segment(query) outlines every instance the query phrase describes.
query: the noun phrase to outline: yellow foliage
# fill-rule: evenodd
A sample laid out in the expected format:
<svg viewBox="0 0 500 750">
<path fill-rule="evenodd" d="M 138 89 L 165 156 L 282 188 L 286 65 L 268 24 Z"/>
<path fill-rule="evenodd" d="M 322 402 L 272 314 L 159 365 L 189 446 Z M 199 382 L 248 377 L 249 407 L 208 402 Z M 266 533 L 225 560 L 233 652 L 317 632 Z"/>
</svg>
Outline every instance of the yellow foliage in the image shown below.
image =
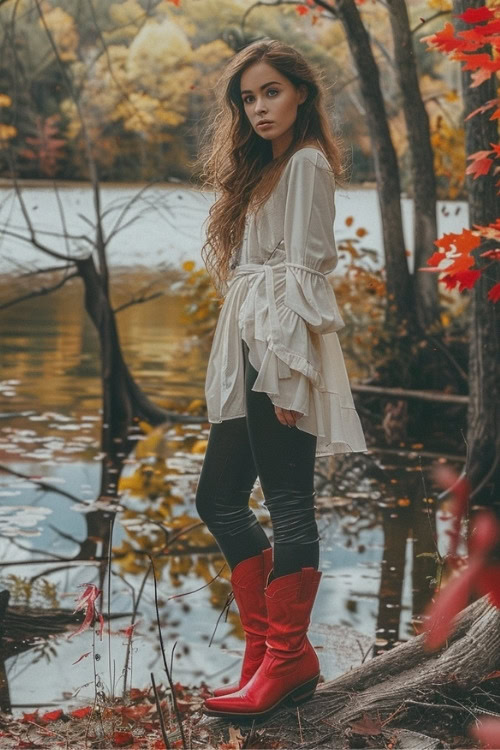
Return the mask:
<svg viewBox="0 0 500 750">
<path fill-rule="evenodd" d="M 444 312 L 441 312 L 440 317 L 442 326 L 445 327 L 449 327 L 451 323 L 451 319 L 449 314 Z"/>
<path fill-rule="evenodd" d="M 147 89 L 157 86 L 158 79 L 175 70 L 180 66 L 190 64 L 192 55 L 192 49 L 188 38 L 178 25 L 171 21 L 165 20 L 159 24 L 152 21 L 145 24 L 132 42 L 128 50 L 127 71 L 130 81 L 141 82 L 141 86 Z"/>
<path fill-rule="evenodd" d="M 205 68 L 218 68 L 222 61 L 230 57 L 234 54 L 233 50 L 223 41 L 219 39 L 206 44 L 202 44 L 193 51 L 192 61 L 194 65 L 202 66 Z"/>
<path fill-rule="evenodd" d="M 128 27 L 126 31 L 126 35 L 134 36 L 137 31 L 138 25 L 143 18 L 145 13 L 143 8 L 137 0 L 125 0 L 125 2 L 111 4 L 108 12 L 111 19 L 120 27 L 119 32 L 123 35 L 124 27 Z"/>
<path fill-rule="evenodd" d="M 45 23 L 51 34 L 58 51 L 60 58 L 65 61 L 75 61 L 77 58 L 76 51 L 78 47 L 79 38 L 75 22 L 72 16 L 59 7 L 51 7 L 49 3 L 44 3 L 43 7 L 43 11 Z M 43 20 L 39 18 L 39 25 L 44 28 Z"/>
<path fill-rule="evenodd" d="M 0 142 L 9 140 L 9 139 L 13 138 L 17 135 L 17 131 L 15 127 L 11 125 L 7 125 L 0 122 Z"/>
<path fill-rule="evenodd" d="M 160 520 L 170 514 L 170 509 L 168 504 L 178 504 L 178 498 L 170 497 L 171 486 L 165 477 L 166 468 L 164 462 L 157 461 L 154 465 L 145 464 L 138 467 L 132 475 L 121 477 L 119 483 L 119 491 L 127 491 L 132 495 L 143 498 L 162 498 L 168 503 L 166 507 L 161 506 L 156 512 L 148 507 L 147 514 L 155 520 Z"/>
<path fill-rule="evenodd" d="M 177 15 L 175 19 L 175 23 L 182 29 L 187 36 L 191 37 L 195 37 L 198 31 L 198 27 L 195 23 L 185 16 Z"/>
<path fill-rule="evenodd" d="M 164 428 L 158 427 L 153 430 L 141 440 L 138 442 L 135 455 L 138 460 L 152 456 L 165 458 L 166 450 L 166 441 Z"/>
<path fill-rule="evenodd" d="M 11 97 L 6 94 L 0 94 L 0 107 L 7 107 L 11 106 L 12 102 L 12 101 Z"/>
<path fill-rule="evenodd" d="M 124 540 L 120 546 L 113 549 L 113 554 L 118 556 L 117 562 L 124 573 L 137 574 L 143 572 L 149 565 L 149 559 L 144 556 L 138 556 L 130 543 Z"/>
<path fill-rule="evenodd" d="M 204 439 L 206 440 L 197 440 L 195 444 L 193 445 L 192 449 L 192 453 L 197 454 L 205 454 L 207 448 L 208 442 L 208 440 Z"/>
<path fill-rule="evenodd" d="M 204 409 L 204 405 L 205 403 L 203 400 L 199 399 L 193 399 L 189 404 L 187 408 L 187 411 L 192 414 L 197 414 Z"/>
<path fill-rule="evenodd" d="M 451 0 L 427 0 L 428 7 L 434 10 L 441 11 L 447 11 L 452 9 L 452 4 Z"/>
<path fill-rule="evenodd" d="M 456 128 L 441 116 L 431 119 L 431 142 L 434 152 L 434 163 L 436 175 L 440 177 L 445 177 L 447 181 L 447 194 L 443 197 L 454 199 L 459 193 L 463 185 L 464 179 L 466 160 L 464 134 L 464 128 Z"/>
</svg>

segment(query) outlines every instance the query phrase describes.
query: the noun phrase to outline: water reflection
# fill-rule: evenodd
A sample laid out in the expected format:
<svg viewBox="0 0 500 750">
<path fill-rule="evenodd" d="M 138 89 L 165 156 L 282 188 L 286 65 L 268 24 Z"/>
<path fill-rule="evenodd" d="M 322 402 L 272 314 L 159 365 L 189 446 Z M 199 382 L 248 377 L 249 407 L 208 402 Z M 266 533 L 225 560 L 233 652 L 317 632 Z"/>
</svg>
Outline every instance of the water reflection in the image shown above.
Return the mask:
<svg viewBox="0 0 500 750">
<path fill-rule="evenodd" d="M 176 424 L 134 435 L 134 451 L 123 457 L 117 477 L 119 498 L 102 499 L 102 478 L 107 468 L 100 441 L 100 387 L 96 337 L 83 312 L 78 283 L 49 299 L 22 305 L 3 315 L 1 332 L 5 352 L 0 367 L 3 399 L 0 424 L 0 461 L 11 473 L 0 473 L 0 497 L 14 509 L 8 519 L 12 531 L 16 519 L 25 524 L 23 535 L 0 528 L 3 567 L 0 587 L 11 590 L 10 618 L 17 612 L 26 621 L 34 617 L 45 630 L 42 637 L 12 627 L 2 647 L 0 699 L 4 706 L 53 705 L 94 696 L 94 665 L 100 682 L 109 691 L 149 684 L 149 671 L 158 667 L 159 652 L 148 553 L 153 556 L 159 582 L 159 613 L 169 656 L 173 651 L 174 679 L 187 684 L 204 680 L 211 686 L 236 678 L 243 649 L 243 631 L 234 605 L 223 621 L 216 624 L 230 590 L 228 568 L 213 539 L 195 513 L 194 496 L 208 437 L 208 423 Z M 374 652 L 412 635 L 411 618 L 420 615 L 430 595 L 429 579 L 434 573 L 434 558 L 419 553 L 433 553 L 433 505 L 422 501 L 420 465 L 406 457 L 385 465 L 378 457 L 354 454 L 318 460 L 316 481 L 323 581 L 313 615 L 311 634 L 327 681 L 358 663 L 369 648 Z M 123 350 L 141 386 L 164 406 L 181 409 L 202 398 L 207 349 L 185 334 L 181 299 L 166 296 L 119 314 Z M 54 625 L 55 606 L 49 601 L 28 603 L 17 596 L 12 575 L 33 588 L 43 578 L 55 589 L 65 634 L 79 585 L 92 581 L 104 587 L 110 530 L 113 553 L 110 613 L 124 619 L 110 622 L 110 631 L 92 654 L 91 631 L 69 641 Z M 258 482 L 251 503 L 272 540 L 272 531 Z M 137 608 L 132 646 L 123 631 Z M 23 517 L 22 506 L 36 509 Z M 37 687 L 43 681 L 43 700 Z"/>
</svg>

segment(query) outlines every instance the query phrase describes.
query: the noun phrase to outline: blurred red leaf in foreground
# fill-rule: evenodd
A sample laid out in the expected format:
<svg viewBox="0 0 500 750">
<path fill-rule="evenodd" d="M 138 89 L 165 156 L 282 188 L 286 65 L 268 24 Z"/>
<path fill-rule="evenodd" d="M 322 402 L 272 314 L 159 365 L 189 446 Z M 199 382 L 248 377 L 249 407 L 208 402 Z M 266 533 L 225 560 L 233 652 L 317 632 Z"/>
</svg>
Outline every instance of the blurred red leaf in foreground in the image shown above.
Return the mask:
<svg viewBox="0 0 500 750">
<path fill-rule="evenodd" d="M 500 567 L 489 560 L 489 555 L 500 539 L 500 525 L 492 511 L 484 510 L 477 514 L 472 523 L 472 530 L 468 542 L 468 564 L 444 589 L 439 592 L 427 611 L 423 629 L 426 634 L 425 645 L 427 649 L 432 650 L 441 647 L 450 635 L 453 619 L 467 606 L 471 594 L 475 591 L 483 595 L 489 594 L 491 603 L 495 604 L 500 601 L 500 578 L 497 574 Z M 456 568 L 459 562 L 457 552 L 462 521 L 467 512 L 471 485 L 465 476 L 460 476 L 450 466 L 438 466 L 434 473 L 435 482 L 450 492 L 453 498 L 452 508 L 453 524 L 449 533 L 451 542 L 448 557 L 450 563 Z"/>
<path fill-rule="evenodd" d="M 470 734 L 480 741 L 485 747 L 494 748 L 500 748 L 500 722 L 498 719 L 490 718 L 481 719 L 479 726 L 474 726 L 470 727 Z"/>
</svg>

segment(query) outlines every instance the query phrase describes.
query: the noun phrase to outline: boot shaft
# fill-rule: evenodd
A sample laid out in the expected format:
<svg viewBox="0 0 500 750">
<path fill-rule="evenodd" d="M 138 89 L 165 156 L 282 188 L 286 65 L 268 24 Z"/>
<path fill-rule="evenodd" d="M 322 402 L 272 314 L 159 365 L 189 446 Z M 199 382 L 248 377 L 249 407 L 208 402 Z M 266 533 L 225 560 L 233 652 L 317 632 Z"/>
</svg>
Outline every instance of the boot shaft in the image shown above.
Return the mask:
<svg viewBox="0 0 500 750">
<path fill-rule="evenodd" d="M 258 635 L 267 634 L 267 613 L 265 595 L 265 583 L 272 567 L 272 548 L 267 548 L 258 555 L 241 561 L 233 570 L 231 578 L 232 589 L 244 630 Z"/>
<path fill-rule="evenodd" d="M 265 594 L 268 617 L 268 627 L 266 643 L 269 651 L 275 655 L 287 652 L 295 654 L 306 648 L 307 632 L 310 622 L 310 617 L 321 578 L 323 574 L 310 566 L 298 572 L 276 578 L 266 587 Z"/>
</svg>

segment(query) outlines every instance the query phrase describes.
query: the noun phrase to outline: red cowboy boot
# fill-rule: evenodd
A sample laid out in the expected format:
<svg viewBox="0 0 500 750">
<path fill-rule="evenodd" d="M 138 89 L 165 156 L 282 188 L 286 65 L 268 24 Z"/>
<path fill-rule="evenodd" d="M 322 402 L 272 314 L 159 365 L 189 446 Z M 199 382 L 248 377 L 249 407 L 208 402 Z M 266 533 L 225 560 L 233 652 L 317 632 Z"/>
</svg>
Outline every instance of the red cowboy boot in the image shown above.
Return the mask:
<svg viewBox="0 0 500 750">
<path fill-rule="evenodd" d="M 268 576 L 273 566 L 272 546 L 263 550 L 261 554 L 244 560 L 237 564 L 232 572 L 231 581 L 234 597 L 238 607 L 240 618 L 245 634 L 246 643 L 241 674 L 239 681 L 231 685 L 218 688 L 213 691 L 214 696 L 223 696 L 237 691 L 247 683 L 261 664 L 266 651 L 266 638 L 268 626 L 265 593 L 265 587 Z"/>
<path fill-rule="evenodd" d="M 315 651 L 307 637 L 310 616 L 322 573 L 311 567 L 307 567 L 298 572 L 275 578 L 265 589 L 268 617 L 267 649 L 263 661 L 251 679 L 241 689 L 226 696 L 206 698 L 203 710 L 208 715 L 265 721 L 281 703 L 294 706 L 299 705 L 313 696 L 320 676 L 319 661 Z"/>
</svg>

